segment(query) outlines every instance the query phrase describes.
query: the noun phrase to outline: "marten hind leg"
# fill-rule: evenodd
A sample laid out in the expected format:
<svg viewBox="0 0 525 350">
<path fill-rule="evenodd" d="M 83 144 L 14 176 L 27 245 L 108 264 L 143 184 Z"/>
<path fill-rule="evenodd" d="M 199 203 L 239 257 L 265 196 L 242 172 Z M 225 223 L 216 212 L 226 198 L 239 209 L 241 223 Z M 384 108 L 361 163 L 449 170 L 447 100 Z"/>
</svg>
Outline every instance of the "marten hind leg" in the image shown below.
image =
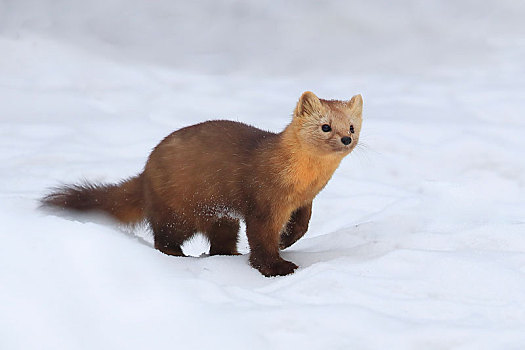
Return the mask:
<svg viewBox="0 0 525 350">
<path fill-rule="evenodd" d="M 163 217 L 155 216 L 148 219 L 153 232 L 155 248 L 167 255 L 180 256 L 184 256 L 184 254 L 181 247 L 184 242 L 195 234 L 195 229 L 186 225 L 182 224 L 182 221 L 174 213 Z"/>
<path fill-rule="evenodd" d="M 216 221 L 207 229 L 205 233 L 210 242 L 210 255 L 238 255 L 237 247 L 239 230 L 240 228 L 239 220 L 230 218 L 221 218 Z"/>
</svg>

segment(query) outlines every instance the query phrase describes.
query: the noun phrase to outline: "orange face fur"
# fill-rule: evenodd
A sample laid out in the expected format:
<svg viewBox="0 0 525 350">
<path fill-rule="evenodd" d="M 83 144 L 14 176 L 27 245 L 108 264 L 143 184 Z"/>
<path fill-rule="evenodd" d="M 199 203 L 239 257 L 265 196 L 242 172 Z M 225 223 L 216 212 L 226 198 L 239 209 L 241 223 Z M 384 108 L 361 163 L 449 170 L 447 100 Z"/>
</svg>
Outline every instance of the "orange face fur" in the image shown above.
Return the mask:
<svg viewBox="0 0 525 350">
<path fill-rule="evenodd" d="M 357 144 L 362 123 L 362 111 L 363 101 L 361 95 L 356 95 L 350 101 L 328 100 L 319 99 L 313 92 L 304 92 L 297 104 L 292 122 L 283 133 L 283 138 L 286 146 L 281 150 L 288 153 L 286 164 L 279 164 L 282 183 L 294 186 L 293 194 L 298 202 L 305 202 L 312 199 L 327 183 L 343 158 L 351 152 Z M 342 142 L 342 138 L 346 138 L 347 145 Z"/>
</svg>

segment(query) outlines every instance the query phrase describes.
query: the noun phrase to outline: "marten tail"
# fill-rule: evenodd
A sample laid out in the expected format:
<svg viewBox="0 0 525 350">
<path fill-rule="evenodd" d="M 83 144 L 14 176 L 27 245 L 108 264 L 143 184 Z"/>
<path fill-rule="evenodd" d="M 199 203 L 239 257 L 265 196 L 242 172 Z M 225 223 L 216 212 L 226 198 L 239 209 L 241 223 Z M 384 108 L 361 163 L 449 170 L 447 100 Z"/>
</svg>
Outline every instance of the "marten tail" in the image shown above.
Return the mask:
<svg viewBox="0 0 525 350">
<path fill-rule="evenodd" d="M 86 182 L 82 184 L 68 185 L 56 188 L 53 192 L 43 198 L 41 201 L 43 207 L 47 207 L 63 209 L 80 212 L 103 212 L 123 223 L 136 223 L 140 221 L 144 218 L 144 202 L 142 188 L 142 178 L 140 175 L 115 184 L 103 185 Z"/>
</svg>

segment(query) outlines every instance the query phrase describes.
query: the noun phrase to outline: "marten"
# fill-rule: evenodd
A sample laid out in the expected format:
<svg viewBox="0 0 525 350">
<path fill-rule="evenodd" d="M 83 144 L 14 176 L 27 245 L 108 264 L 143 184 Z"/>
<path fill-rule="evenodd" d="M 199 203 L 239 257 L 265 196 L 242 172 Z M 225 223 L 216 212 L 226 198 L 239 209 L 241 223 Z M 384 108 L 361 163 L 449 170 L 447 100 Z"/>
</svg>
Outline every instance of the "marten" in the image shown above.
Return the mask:
<svg viewBox="0 0 525 350">
<path fill-rule="evenodd" d="M 291 123 L 281 133 L 274 133 L 238 122 L 223 120 L 208 121 L 177 130 L 162 140 L 152 151 L 142 173 L 117 184 L 97 184 L 85 183 L 60 187 L 42 199 L 43 206 L 79 211 L 97 211 L 105 213 L 122 223 L 133 224 L 146 220 L 153 232 L 155 248 L 168 255 L 184 256 L 181 245 L 199 231 L 210 240 L 210 255 L 236 255 L 240 218 L 245 221 L 250 252 L 249 263 L 266 277 L 292 274 L 298 266 L 281 258 L 279 251 L 292 245 L 306 233 L 312 211 L 312 201 L 325 186 L 343 158 L 353 150 L 358 142 L 362 121 L 363 98 L 357 94 L 348 101 L 319 99 L 314 93 L 307 91 L 302 94 L 296 106 Z"/>
</svg>

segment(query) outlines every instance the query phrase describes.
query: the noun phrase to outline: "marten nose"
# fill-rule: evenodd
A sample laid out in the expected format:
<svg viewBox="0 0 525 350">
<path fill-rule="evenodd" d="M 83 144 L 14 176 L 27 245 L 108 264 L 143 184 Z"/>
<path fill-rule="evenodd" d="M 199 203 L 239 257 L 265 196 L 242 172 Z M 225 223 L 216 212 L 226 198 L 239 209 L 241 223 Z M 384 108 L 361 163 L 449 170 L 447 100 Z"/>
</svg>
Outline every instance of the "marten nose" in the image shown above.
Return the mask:
<svg viewBox="0 0 525 350">
<path fill-rule="evenodd" d="M 346 136 L 341 138 L 341 142 L 345 145 L 349 145 L 352 141 L 352 139 L 350 137 Z"/>
</svg>

